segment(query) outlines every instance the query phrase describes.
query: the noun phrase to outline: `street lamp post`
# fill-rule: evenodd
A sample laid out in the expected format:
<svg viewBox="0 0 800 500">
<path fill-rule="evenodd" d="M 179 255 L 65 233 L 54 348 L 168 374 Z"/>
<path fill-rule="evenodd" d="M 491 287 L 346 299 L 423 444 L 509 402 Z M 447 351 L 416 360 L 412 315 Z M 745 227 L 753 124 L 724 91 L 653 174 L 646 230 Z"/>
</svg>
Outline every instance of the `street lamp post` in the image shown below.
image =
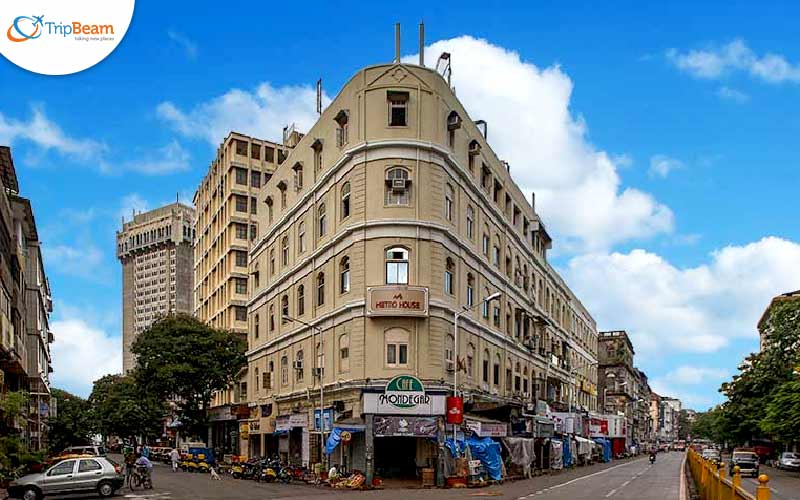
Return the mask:
<svg viewBox="0 0 800 500">
<path fill-rule="evenodd" d="M 324 349 L 324 336 L 321 328 L 301 320 L 286 315 L 282 315 L 282 322 L 294 322 L 299 323 L 311 329 L 319 334 L 319 352 L 316 359 L 321 360 L 319 370 L 320 394 L 319 410 L 320 412 L 320 463 L 324 464 L 325 448 L 324 409 L 324 381 L 323 377 Z"/>
<path fill-rule="evenodd" d="M 458 321 L 460 317 L 475 308 L 479 304 L 474 304 L 470 306 L 464 305 L 461 310 L 455 312 L 454 317 L 454 365 L 453 396 L 457 398 L 458 390 L 458 353 L 459 349 L 458 328 Z M 483 303 L 488 307 L 490 302 L 501 297 L 501 292 L 496 292 L 484 298 Z M 455 424 L 453 424 L 453 434 L 454 446 L 457 441 L 457 428 Z"/>
</svg>

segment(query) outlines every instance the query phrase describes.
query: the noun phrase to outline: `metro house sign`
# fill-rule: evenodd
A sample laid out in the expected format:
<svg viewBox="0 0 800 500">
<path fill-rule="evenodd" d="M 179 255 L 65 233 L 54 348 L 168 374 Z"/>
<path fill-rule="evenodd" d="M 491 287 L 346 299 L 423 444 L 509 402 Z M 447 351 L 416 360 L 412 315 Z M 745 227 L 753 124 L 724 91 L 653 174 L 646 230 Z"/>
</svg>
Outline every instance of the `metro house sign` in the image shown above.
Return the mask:
<svg viewBox="0 0 800 500">
<path fill-rule="evenodd" d="M 399 375 L 390 380 L 386 387 L 385 392 L 378 397 L 381 404 L 389 404 L 401 409 L 412 408 L 421 405 L 430 405 L 431 401 L 430 396 L 425 393 L 422 383 L 419 379 L 409 375 Z"/>
<path fill-rule="evenodd" d="M 428 316 L 428 289 L 424 287 L 400 286 L 378 286 L 367 288 L 367 315 L 372 316 Z"/>
</svg>

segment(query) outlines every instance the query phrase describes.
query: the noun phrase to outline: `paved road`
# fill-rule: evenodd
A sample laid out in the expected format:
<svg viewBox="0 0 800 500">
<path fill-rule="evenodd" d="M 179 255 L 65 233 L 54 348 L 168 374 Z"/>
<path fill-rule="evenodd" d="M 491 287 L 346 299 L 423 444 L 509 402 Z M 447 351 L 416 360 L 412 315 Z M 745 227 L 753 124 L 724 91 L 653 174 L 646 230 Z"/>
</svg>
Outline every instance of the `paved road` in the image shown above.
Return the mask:
<svg viewBox="0 0 800 500">
<path fill-rule="evenodd" d="M 147 491 L 138 490 L 131 492 L 126 489 L 121 490 L 116 498 L 136 500 L 251 500 L 255 498 L 285 499 L 296 498 L 315 499 L 324 495 L 338 499 L 383 500 L 468 500 L 472 498 L 489 497 L 511 500 L 551 500 L 556 499 L 595 500 L 616 499 L 657 500 L 679 500 L 680 468 L 683 455 L 678 453 L 660 454 L 656 464 L 651 466 L 646 457 L 573 469 L 522 481 L 515 481 L 479 489 L 392 489 L 373 491 L 350 491 L 296 484 L 260 484 L 253 481 L 237 480 L 223 475 L 222 481 L 214 481 L 207 474 L 173 473 L 165 466 L 156 463 L 153 475 L 155 489 Z"/>
<path fill-rule="evenodd" d="M 760 469 L 760 473 L 768 475 L 770 479 L 768 485 L 771 490 L 771 500 L 800 500 L 800 473 L 796 472 L 789 472 L 762 465 Z M 753 478 L 742 478 L 742 484 L 746 490 L 754 494 L 758 483 L 757 479 Z"/>
</svg>

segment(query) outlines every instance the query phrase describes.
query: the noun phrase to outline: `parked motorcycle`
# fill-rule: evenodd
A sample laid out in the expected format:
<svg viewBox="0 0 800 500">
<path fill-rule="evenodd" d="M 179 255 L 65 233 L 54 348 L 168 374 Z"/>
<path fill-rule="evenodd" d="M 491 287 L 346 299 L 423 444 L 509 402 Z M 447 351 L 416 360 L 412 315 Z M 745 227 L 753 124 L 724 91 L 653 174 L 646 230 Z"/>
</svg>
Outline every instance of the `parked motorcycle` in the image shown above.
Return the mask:
<svg viewBox="0 0 800 500">
<path fill-rule="evenodd" d="M 278 476 L 278 472 L 280 464 L 274 460 L 264 459 L 260 464 L 260 471 L 256 477 L 257 482 L 274 482 Z"/>
</svg>

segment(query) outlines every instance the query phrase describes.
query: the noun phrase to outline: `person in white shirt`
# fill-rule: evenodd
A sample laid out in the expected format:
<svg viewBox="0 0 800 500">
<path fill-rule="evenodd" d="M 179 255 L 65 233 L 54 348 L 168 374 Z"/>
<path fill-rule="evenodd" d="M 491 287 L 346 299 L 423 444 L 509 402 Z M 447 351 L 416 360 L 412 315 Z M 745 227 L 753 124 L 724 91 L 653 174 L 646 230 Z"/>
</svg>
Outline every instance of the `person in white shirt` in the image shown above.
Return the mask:
<svg viewBox="0 0 800 500">
<path fill-rule="evenodd" d="M 172 467 L 173 472 L 176 472 L 178 469 L 178 464 L 180 457 L 180 455 L 177 449 L 172 449 L 169 455 L 171 461 Z"/>
</svg>

